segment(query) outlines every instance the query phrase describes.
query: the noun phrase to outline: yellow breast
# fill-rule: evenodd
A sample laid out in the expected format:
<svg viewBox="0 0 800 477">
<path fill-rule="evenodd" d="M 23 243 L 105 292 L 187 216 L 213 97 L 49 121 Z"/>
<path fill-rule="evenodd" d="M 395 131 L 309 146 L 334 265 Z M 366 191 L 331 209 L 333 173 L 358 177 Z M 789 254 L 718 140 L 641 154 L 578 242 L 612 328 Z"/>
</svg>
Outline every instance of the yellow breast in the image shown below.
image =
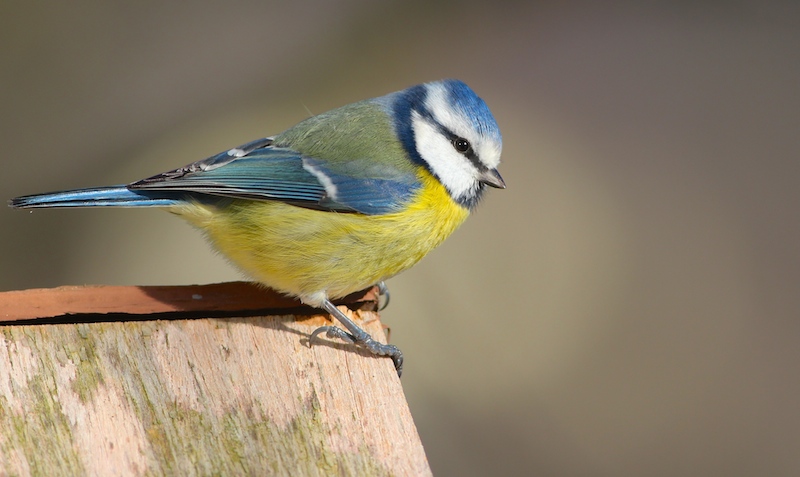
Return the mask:
<svg viewBox="0 0 800 477">
<path fill-rule="evenodd" d="M 407 209 L 396 213 L 374 216 L 313 210 L 273 201 L 232 200 L 223 206 L 211 206 L 197 203 L 172 209 L 204 232 L 215 247 L 227 258 L 253 278 L 275 289 L 298 297 L 309 304 L 316 304 L 321 294 L 331 298 L 340 297 L 367 287 L 411 267 L 452 233 L 468 217 L 468 210 L 454 202 L 443 186 L 428 173 L 423 171 L 419 174 L 423 185 Z"/>
</svg>

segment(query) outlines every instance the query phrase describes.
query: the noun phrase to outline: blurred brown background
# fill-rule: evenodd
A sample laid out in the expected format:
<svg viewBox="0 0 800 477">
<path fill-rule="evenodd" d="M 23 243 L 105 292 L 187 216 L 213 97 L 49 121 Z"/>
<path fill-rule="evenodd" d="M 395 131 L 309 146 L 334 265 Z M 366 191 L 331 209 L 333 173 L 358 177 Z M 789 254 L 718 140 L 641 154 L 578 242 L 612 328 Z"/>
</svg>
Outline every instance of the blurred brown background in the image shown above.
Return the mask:
<svg viewBox="0 0 800 477">
<path fill-rule="evenodd" d="M 414 269 L 389 281 L 393 300 L 383 319 L 408 358 L 403 383 L 434 472 L 440 475 L 729 475 L 798 475 L 800 471 L 800 160 L 800 4 L 796 2 L 690 2 L 604 3 L 520 2 L 324 1 L 195 3 L 190 7 L 166 2 L 3 2 L 0 6 L 0 189 L 3 197 L 75 187 L 129 182 L 280 131 L 312 113 L 434 79 L 456 77 L 465 80 L 489 103 L 503 131 L 505 191 L 491 191 L 479 211 L 446 243 Z M 0 209 L 0 290 L 75 284 L 182 284 L 216 282 L 240 277 L 184 222 L 154 210 L 87 210 L 22 212 Z"/>
</svg>

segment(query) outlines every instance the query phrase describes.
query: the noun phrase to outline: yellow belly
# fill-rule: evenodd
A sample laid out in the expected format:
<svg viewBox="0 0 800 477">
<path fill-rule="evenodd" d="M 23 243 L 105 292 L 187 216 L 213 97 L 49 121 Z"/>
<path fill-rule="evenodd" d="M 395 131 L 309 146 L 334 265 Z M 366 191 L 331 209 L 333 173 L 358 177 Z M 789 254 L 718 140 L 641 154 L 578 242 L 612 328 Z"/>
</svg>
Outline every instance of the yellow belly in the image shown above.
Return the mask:
<svg viewBox="0 0 800 477">
<path fill-rule="evenodd" d="M 233 200 L 223 208 L 200 204 L 193 204 L 172 209 L 203 231 L 218 251 L 253 278 L 275 289 L 298 297 L 306 303 L 318 305 L 324 297 L 337 298 L 365 288 L 411 267 L 452 233 L 468 217 L 468 210 L 454 202 L 442 185 L 425 171 L 421 177 L 423 184 L 414 200 L 406 210 L 397 213 L 373 216 L 312 210 L 273 201 Z"/>
</svg>

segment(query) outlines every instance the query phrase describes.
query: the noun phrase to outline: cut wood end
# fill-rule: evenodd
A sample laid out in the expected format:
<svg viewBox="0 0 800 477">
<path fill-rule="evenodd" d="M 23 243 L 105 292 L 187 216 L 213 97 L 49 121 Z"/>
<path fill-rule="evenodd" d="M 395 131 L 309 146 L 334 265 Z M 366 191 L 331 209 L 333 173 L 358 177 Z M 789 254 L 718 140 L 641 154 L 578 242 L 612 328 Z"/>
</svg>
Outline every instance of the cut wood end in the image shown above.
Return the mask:
<svg viewBox="0 0 800 477">
<path fill-rule="evenodd" d="M 222 315 L 285 310 L 293 313 L 311 310 L 297 300 L 253 282 L 226 282 L 216 284 L 177 286 L 65 286 L 47 289 L 32 289 L 16 291 L 0 292 L 0 322 L 13 322 L 61 317 L 68 315 L 110 315 L 119 314 L 121 320 L 126 315 L 145 315 L 171 313 L 186 313 L 201 316 L 205 311 Z M 377 286 L 352 294 L 335 302 L 355 309 L 376 310 L 378 302 Z"/>
</svg>

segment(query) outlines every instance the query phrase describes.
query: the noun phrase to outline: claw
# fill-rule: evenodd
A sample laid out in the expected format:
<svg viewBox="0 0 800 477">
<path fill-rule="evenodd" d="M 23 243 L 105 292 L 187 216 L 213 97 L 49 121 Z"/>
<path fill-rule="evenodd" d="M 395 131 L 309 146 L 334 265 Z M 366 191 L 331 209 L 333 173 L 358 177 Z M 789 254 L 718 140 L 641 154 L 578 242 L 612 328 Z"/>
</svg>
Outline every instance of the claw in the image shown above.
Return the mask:
<svg viewBox="0 0 800 477">
<path fill-rule="evenodd" d="M 384 281 L 380 281 L 377 285 L 379 289 L 379 296 L 385 297 L 385 301 L 378 306 L 378 311 L 382 311 L 387 308 L 390 302 L 390 293 L 388 288 Z"/>
</svg>

